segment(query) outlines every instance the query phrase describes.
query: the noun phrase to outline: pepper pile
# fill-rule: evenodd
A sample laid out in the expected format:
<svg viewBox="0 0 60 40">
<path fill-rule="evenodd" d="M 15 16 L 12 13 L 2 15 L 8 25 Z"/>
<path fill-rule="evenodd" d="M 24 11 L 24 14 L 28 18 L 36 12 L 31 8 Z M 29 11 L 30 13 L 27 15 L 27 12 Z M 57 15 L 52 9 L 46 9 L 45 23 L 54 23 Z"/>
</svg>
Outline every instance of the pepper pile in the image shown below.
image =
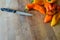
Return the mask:
<svg viewBox="0 0 60 40">
<path fill-rule="evenodd" d="M 51 26 L 53 27 L 54 26 L 59 22 L 60 18 L 60 7 L 57 3 L 56 4 L 57 0 L 31 0 L 34 1 L 30 4 L 28 4 L 27 3 L 26 8 L 28 11 L 32 9 L 39 11 L 41 14 L 45 15 L 44 22 L 45 23 L 51 22 Z"/>
</svg>

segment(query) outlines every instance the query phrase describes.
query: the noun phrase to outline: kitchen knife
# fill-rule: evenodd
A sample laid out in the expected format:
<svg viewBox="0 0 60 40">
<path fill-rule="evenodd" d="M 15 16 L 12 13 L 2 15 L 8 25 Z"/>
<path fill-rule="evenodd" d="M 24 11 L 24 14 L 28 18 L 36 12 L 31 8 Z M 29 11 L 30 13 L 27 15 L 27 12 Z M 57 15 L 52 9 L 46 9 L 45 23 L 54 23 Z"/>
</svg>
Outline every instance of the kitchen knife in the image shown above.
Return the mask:
<svg viewBox="0 0 60 40">
<path fill-rule="evenodd" d="M 32 14 L 27 13 L 15 10 L 7 8 L 0 8 L 1 11 L 4 11 L 14 13 L 26 16 L 32 16 Z"/>
</svg>

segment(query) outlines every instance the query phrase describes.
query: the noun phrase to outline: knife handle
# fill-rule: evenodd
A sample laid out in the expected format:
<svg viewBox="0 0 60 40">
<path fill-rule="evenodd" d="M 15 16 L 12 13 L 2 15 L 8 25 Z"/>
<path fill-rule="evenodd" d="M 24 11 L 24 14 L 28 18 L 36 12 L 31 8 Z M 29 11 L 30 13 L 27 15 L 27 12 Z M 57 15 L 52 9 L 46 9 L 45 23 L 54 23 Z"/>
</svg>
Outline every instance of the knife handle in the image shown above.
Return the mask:
<svg viewBox="0 0 60 40">
<path fill-rule="evenodd" d="M 16 13 L 16 10 L 11 9 L 7 8 L 1 8 L 1 11 L 12 12 L 12 13 Z"/>
</svg>

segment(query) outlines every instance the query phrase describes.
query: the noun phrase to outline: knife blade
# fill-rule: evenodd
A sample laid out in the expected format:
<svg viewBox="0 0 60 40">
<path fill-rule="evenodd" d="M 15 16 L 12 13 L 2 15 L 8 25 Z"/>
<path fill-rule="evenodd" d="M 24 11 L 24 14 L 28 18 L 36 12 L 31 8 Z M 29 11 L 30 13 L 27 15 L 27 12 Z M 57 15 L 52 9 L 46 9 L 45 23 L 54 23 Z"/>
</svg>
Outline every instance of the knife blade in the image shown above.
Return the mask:
<svg viewBox="0 0 60 40">
<path fill-rule="evenodd" d="M 15 10 L 7 8 L 1 8 L 0 10 L 3 11 L 14 13 L 26 16 L 33 16 L 33 15 L 28 13 Z"/>
</svg>

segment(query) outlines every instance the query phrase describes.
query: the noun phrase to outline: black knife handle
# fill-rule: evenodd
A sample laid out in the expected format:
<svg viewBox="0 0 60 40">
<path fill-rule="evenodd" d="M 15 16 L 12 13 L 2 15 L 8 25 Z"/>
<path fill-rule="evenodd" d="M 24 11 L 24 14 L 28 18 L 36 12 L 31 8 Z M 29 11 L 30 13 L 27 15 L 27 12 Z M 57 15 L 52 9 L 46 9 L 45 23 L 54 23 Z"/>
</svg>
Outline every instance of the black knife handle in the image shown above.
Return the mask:
<svg viewBox="0 0 60 40">
<path fill-rule="evenodd" d="M 1 11 L 11 12 L 16 13 L 16 10 L 11 9 L 7 8 L 1 8 Z"/>
</svg>

